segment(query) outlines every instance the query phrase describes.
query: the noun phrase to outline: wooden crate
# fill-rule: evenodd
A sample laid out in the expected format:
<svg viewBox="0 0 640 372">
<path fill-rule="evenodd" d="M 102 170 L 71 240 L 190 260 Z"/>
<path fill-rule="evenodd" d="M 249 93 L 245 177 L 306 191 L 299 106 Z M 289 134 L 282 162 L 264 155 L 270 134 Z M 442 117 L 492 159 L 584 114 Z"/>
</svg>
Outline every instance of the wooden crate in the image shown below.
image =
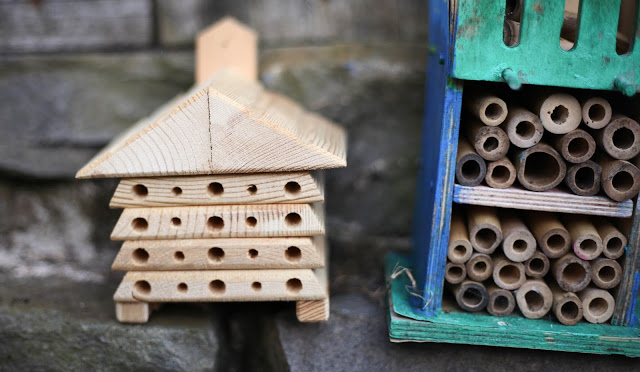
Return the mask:
<svg viewBox="0 0 640 372">
<path fill-rule="evenodd" d="M 615 48 L 618 16 L 621 0 L 582 0 L 578 38 L 574 48 L 568 51 L 561 49 L 559 37 L 563 19 L 563 2 L 552 0 L 523 0 L 522 25 L 519 46 L 507 47 L 501 39 L 506 1 L 484 0 L 435 1 L 430 1 L 430 41 L 422 148 L 422 164 L 419 172 L 413 237 L 414 247 L 413 257 L 389 256 L 387 278 L 396 264 L 409 267 L 416 279 L 415 295 L 409 295 L 405 282 L 398 278 L 391 280 L 389 324 L 391 339 L 401 341 L 432 341 L 598 353 L 613 353 L 640 356 L 640 334 L 635 310 L 640 276 L 640 266 L 637 259 L 640 241 L 640 211 L 631 202 L 599 204 L 595 197 L 586 197 L 576 204 L 557 202 L 558 194 L 535 193 L 549 211 L 632 218 L 633 224 L 629 237 L 622 281 L 618 289 L 616 306 L 611 324 L 582 324 L 572 327 L 545 320 L 530 320 L 515 315 L 503 318 L 452 311 L 450 304 L 443 302 L 443 287 L 452 203 L 487 205 L 487 191 L 499 194 L 490 196 L 495 207 L 495 198 L 509 200 L 508 191 L 482 188 L 467 188 L 454 185 L 455 167 L 463 92 L 470 81 L 500 82 L 513 88 L 527 84 L 613 91 L 620 99 L 636 104 L 638 99 L 625 97 L 634 95 L 638 88 L 636 76 L 640 77 L 640 41 L 636 35 L 634 48 L 627 55 L 617 55 Z M 533 209 L 532 204 L 520 199 L 519 204 L 511 203 L 508 208 Z M 523 342 L 513 342 L 512 335 L 517 335 Z M 598 205 L 590 209 L 587 204 Z"/>
</svg>

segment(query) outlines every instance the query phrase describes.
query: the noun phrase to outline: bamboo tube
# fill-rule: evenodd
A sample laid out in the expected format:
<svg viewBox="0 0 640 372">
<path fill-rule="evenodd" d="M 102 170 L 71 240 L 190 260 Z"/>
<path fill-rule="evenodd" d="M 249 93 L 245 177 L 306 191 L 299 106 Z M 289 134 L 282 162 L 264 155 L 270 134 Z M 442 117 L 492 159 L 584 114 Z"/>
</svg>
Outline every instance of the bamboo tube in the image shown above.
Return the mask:
<svg viewBox="0 0 640 372">
<path fill-rule="evenodd" d="M 485 179 L 486 184 L 493 188 L 503 189 L 512 186 L 516 178 L 516 172 L 515 168 L 509 159 L 505 157 L 499 160 L 491 162 L 487 165 L 487 169 Z"/>
<path fill-rule="evenodd" d="M 494 316 L 505 316 L 511 314 L 515 308 L 515 299 L 513 295 L 510 291 L 500 288 L 493 283 L 486 286 L 489 297 L 486 309 L 488 313 Z"/>
<path fill-rule="evenodd" d="M 612 109 L 609 102 L 601 97 L 590 97 L 582 102 L 582 117 L 585 124 L 592 129 L 602 129 L 611 121 L 612 113 Z"/>
<path fill-rule="evenodd" d="M 556 93 L 552 94 L 545 94 L 533 99 L 532 112 L 540 117 L 542 124 L 547 131 L 554 134 L 563 134 L 568 133 L 576 129 L 580 124 L 582 117 L 580 104 L 576 98 L 566 93 Z"/>
<path fill-rule="evenodd" d="M 573 251 L 581 259 L 589 261 L 599 257 L 603 250 L 603 245 L 599 233 L 589 218 L 583 215 L 572 215 L 565 218 L 565 225 L 571 236 L 573 243 Z"/>
<path fill-rule="evenodd" d="M 546 256 L 540 251 L 536 251 L 533 256 L 524 263 L 525 270 L 525 274 L 529 277 L 534 278 L 543 278 L 548 272 L 550 268 L 550 262 L 547 256 Z"/>
<path fill-rule="evenodd" d="M 529 259 L 535 253 L 536 247 L 536 240 L 525 224 L 512 212 L 504 210 L 500 221 L 504 238 L 502 246 L 505 256 L 515 262 L 523 262 Z"/>
<path fill-rule="evenodd" d="M 521 263 L 511 261 L 502 254 L 493 255 L 493 282 L 499 287 L 508 290 L 515 290 L 521 287 L 526 280 L 525 273 L 525 266 Z"/>
<path fill-rule="evenodd" d="M 552 282 L 548 284 L 552 292 L 553 298 L 552 310 L 559 322 L 565 325 L 576 325 L 583 317 L 582 303 L 579 297 L 575 293 L 563 291 L 556 283 Z"/>
<path fill-rule="evenodd" d="M 471 257 L 466 264 L 466 269 L 467 275 L 469 279 L 481 282 L 491 277 L 493 270 L 493 262 L 490 256 L 486 254 L 476 253 L 471 256 Z"/>
<path fill-rule="evenodd" d="M 512 20 L 505 20 L 503 27 L 503 40 L 504 44 L 510 47 L 513 47 L 519 44 L 520 32 L 520 22 Z"/>
<path fill-rule="evenodd" d="M 469 206 L 467 209 L 467 224 L 469 231 L 469 239 L 473 247 L 477 252 L 488 254 L 492 254 L 502 241 L 503 237 L 501 223 L 497 216 L 495 208 L 480 206 Z"/>
<path fill-rule="evenodd" d="M 445 268 L 445 281 L 452 284 L 457 284 L 461 282 L 466 279 L 466 268 L 464 264 L 460 263 L 456 263 L 448 262 Z"/>
<path fill-rule="evenodd" d="M 486 165 L 484 159 L 477 154 L 472 146 L 468 142 L 465 138 L 460 138 L 458 144 L 455 173 L 457 182 L 461 185 L 466 186 L 475 186 L 481 183 L 486 174 Z"/>
<path fill-rule="evenodd" d="M 544 281 L 539 279 L 533 279 L 525 281 L 525 282 L 516 293 L 516 299 L 519 309 L 526 318 L 533 319 L 538 319 L 546 315 L 552 307 L 553 299 L 551 291 Z"/>
<path fill-rule="evenodd" d="M 602 289 L 610 289 L 616 287 L 620 282 L 622 278 L 622 269 L 619 263 L 614 260 L 600 257 L 591 263 L 591 275 L 593 284 Z"/>
<path fill-rule="evenodd" d="M 512 144 L 519 148 L 528 148 L 537 144 L 541 140 L 544 133 L 544 128 L 539 118 L 531 112 L 519 106 L 514 106 L 509 109 L 509 113 L 506 118 L 502 126 L 503 129 L 507 134 Z"/>
<path fill-rule="evenodd" d="M 596 143 L 593 137 L 585 131 L 580 129 L 577 129 L 563 135 L 555 138 L 554 145 L 557 151 L 560 152 L 564 159 L 571 163 L 581 163 L 585 162 L 591 158 L 595 152 L 596 148 Z"/>
<path fill-rule="evenodd" d="M 587 287 L 591 280 L 591 267 L 588 261 L 582 260 L 572 253 L 569 253 L 564 256 L 551 263 L 551 271 L 559 286 L 564 290 L 570 292 L 577 292 Z"/>
<path fill-rule="evenodd" d="M 583 306 L 583 313 L 584 319 L 591 323 L 603 323 L 610 319 L 614 312 L 615 302 L 613 296 L 608 291 L 592 287 L 588 287 L 578 293 L 578 296 L 582 302 Z"/>
<path fill-rule="evenodd" d="M 504 121 L 508 113 L 508 109 L 506 103 L 498 97 L 490 94 L 484 94 L 469 98 L 466 106 L 469 111 L 484 124 L 488 126 L 498 126 Z"/>
<path fill-rule="evenodd" d="M 452 290 L 458 304 L 464 311 L 475 312 L 480 311 L 486 307 L 488 300 L 488 294 L 484 284 L 468 280 L 466 280 L 461 283 L 453 286 Z"/>
<path fill-rule="evenodd" d="M 566 165 L 560 154 L 547 144 L 540 143 L 527 149 L 522 150 L 515 152 L 515 166 L 517 170 L 517 178 L 521 185 L 527 189 L 533 191 L 547 191 L 557 186 L 562 182 L 566 175 Z"/>
<path fill-rule="evenodd" d="M 606 219 L 602 218 L 597 221 L 596 227 L 603 242 L 603 255 L 610 259 L 615 259 L 619 258 L 624 254 L 627 243 L 627 239 L 623 233 L 621 232 Z"/>
<path fill-rule="evenodd" d="M 552 213 L 534 212 L 527 213 L 527 222 L 540 248 L 545 255 L 550 258 L 558 258 L 563 256 L 569 252 L 571 248 L 571 238 L 569 233 L 556 215 Z"/>
<path fill-rule="evenodd" d="M 623 160 L 628 160 L 634 157 L 640 153 L 640 125 L 634 120 L 628 117 L 618 114 L 614 114 L 610 123 L 603 128 L 595 131 L 594 136 L 597 143 L 607 154 L 616 159 Z"/>
<path fill-rule="evenodd" d="M 568 170 L 564 182 L 574 194 L 582 196 L 590 196 L 595 195 L 600 191 L 601 183 L 601 175 L 602 169 L 600 165 L 590 160 L 586 161 L 587 162 L 572 165 Z"/>
<path fill-rule="evenodd" d="M 473 248 L 469 240 L 467 227 L 466 227 L 463 216 L 458 213 L 453 213 L 451 219 L 449 244 L 447 254 L 449 260 L 454 263 L 463 263 L 467 262 L 473 253 Z"/>
<path fill-rule="evenodd" d="M 478 154 L 484 159 L 488 161 L 494 161 L 505 157 L 509 149 L 510 143 L 507 135 L 503 130 L 496 126 L 487 126 L 477 121 L 467 124 L 467 138 Z"/>
<path fill-rule="evenodd" d="M 602 168 L 601 181 L 602 190 L 612 199 L 616 201 L 622 201 L 627 200 L 637 195 L 640 189 L 640 170 L 628 161 L 614 159 L 605 154 L 601 153 L 596 155 L 595 160 Z"/>
</svg>

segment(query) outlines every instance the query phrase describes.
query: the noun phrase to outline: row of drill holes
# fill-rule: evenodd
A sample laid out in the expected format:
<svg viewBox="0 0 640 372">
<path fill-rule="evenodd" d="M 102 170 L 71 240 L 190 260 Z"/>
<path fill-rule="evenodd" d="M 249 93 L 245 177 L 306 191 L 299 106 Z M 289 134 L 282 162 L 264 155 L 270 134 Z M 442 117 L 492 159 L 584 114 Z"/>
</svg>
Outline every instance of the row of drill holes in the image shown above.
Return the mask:
<svg viewBox="0 0 640 372">
<path fill-rule="evenodd" d="M 207 226 L 210 230 L 219 231 L 224 227 L 224 220 L 220 217 L 214 216 L 207 219 Z M 131 224 L 134 231 L 143 232 L 148 229 L 148 223 L 146 219 L 141 217 L 133 219 Z M 285 216 L 285 221 L 288 226 L 293 227 L 298 225 L 302 222 L 301 216 L 297 213 L 290 213 Z M 245 222 L 250 227 L 255 227 L 257 224 L 257 219 L 252 216 L 246 218 Z M 181 226 L 181 219 L 177 217 L 172 217 L 171 222 L 172 226 L 176 227 Z"/>
<path fill-rule="evenodd" d="M 221 196 L 224 192 L 224 188 L 223 185 L 217 182 L 212 182 L 207 187 L 207 191 L 210 196 L 215 197 Z M 293 196 L 297 195 L 301 190 L 301 186 L 296 181 L 291 181 L 285 184 L 284 189 L 287 194 Z M 142 184 L 138 184 L 133 186 L 133 192 L 137 197 L 142 198 L 146 197 L 148 194 L 148 188 Z M 250 195 L 254 195 L 257 193 L 258 189 L 256 185 L 251 184 L 247 187 L 247 191 Z M 173 196 L 180 196 L 182 193 L 182 189 L 179 187 L 174 187 L 171 191 Z"/>
<path fill-rule="evenodd" d="M 137 248 L 132 253 L 132 259 L 135 264 L 142 265 L 148 262 L 150 255 L 144 248 Z M 301 251 L 298 247 L 290 246 L 285 251 L 285 259 L 290 262 L 299 262 L 301 259 Z M 208 259 L 212 262 L 221 263 L 225 255 L 224 249 L 215 247 L 208 250 Z M 184 253 L 181 251 L 176 251 L 174 254 L 174 259 L 179 262 L 184 261 L 185 257 Z M 259 253 L 257 249 L 250 249 L 248 252 L 248 258 L 254 259 L 258 257 Z"/>
<path fill-rule="evenodd" d="M 139 280 L 134 283 L 134 290 L 140 294 L 147 295 L 151 293 L 151 286 L 149 282 L 145 280 Z M 287 281 L 285 285 L 287 291 L 291 293 L 299 293 L 302 289 L 303 286 L 301 281 L 295 277 Z M 226 284 L 221 280 L 212 280 L 209 285 L 209 289 L 212 293 L 217 295 L 225 293 L 226 289 Z M 177 290 L 182 293 L 186 293 L 188 290 L 188 285 L 185 283 L 179 283 L 177 286 Z M 260 291 L 262 288 L 262 284 L 256 281 L 251 284 L 251 288 L 255 291 Z"/>
</svg>

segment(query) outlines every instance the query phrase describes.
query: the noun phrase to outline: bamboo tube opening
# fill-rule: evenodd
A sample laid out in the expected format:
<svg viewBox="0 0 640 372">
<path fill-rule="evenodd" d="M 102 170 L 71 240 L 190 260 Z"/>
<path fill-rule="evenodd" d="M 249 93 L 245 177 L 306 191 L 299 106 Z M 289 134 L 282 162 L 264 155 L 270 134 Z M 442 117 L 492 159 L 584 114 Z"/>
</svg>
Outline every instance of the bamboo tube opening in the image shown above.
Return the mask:
<svg viewBox="0 0 640 372">
<path fill-rule="evenodd" d="M 554 183 L 558 178 L 560 174 L 560 167 L 558 163 L 558 160 L 549 154 L 542 152 L 536 152 L 529 155 L 525 165 L 524 176 L 528 183 L 542 186 Z"/>
<path fill-rule="evenodd" d="M 607 113 L 607 111 L 603 105 L 598 103 L 593 103 L 588 109 L 588 116 L 591 121 L 593 121 L 597 122 L 602 121 L 605 117 Z"/>
<path fill-rule="evenodd" d="M 624 246 L 623 240 L 617 237 L 611 237 L 606 243 L 604 251 L 605 251 L 607 257 L 612 258 L 616 258 L 620 256 Z"/>
<path fill-rule="evenodd" d="M 525 295 L 525 299 L 526 307 L 527 305 L 529 311 L 534 312 L 536 312 L 540 310 L 544 305 L 544 299 L 542 295 L 537 292 L 530 290 Z"/>
<path fill-rule="evenodd" d="M 547 238 L 546 244 L 549 250 L 553 252 L 559 252 L 557 253 L 564 251 L 567 243 L 565 239 L 562 235 L 556 233 L 551 235 Z"/>
<path fill-rule="evenodd" d="M 584 123 L 589 127 L 595 129 L 600 129 L 605 127 L 611 121 L 612 113 L 612 109 L 610 103 L 606 100 L 600 97 L 592 97 L 583 102 L 582 107 L 582 115 Z"/>
<path fill-rule="evenodd" d="M 577 158 L 582 157 L 588 154 L 590 147 L 588 142 L 585 138 L 579 137 L 575 137 L 570 140 L 568 144 L 568 153 L 572 156 Z"/>
<path fill-rule="evenodd" d="M 621 127 L 614 131 L 612 137 L 612 141 L 614 146 L 620 149 L 625 150 L 631 148 L 635 141 L 635 136 L 633 131 L 625 127 Z"/>
<path fill-rule="evenodd" d="M 541 278 L 545 276 L 548 272 L 550 268 L 550 263 L 548 258 L 540 251 L 536 251 L 532 257 L 524 263 L 525 268 L 525 272 L 527 276 L 534 278 Z"/>
<path fill-rule="evenodd" d="M 537 257 L 532 259 L 527 264 L 530 271 L 534 273 L 540 273 L 544 270 L 546 265 L 542 259 Z"/>
<path fill-rule="evenodd" d="M 579 264 L 574 262 L 567 265 L 563 271 L 562 270 L 561 276 L 562 280 L 572 285 L 579 285 L 585 280 L 587 272 L 583 266 Z"/>
<path fill-rule="evenodd" d="M 511 177 L 511 172 L 507 167 L 502 165 L 498 165 L 492 169 L 491 176 L 491 177 L 494 181 L 495 182 L 502 184 L 508 182 Z"/>
<path fill-rule="evenodd" d="M 486 138 L 483 144 L 483 149 L 487 152 L 491 152 L 497 149 L 499 144 L 499 142 L 497 138 L 492 136 Z"/>
<path fill-rule="evenodd" d="M 502 312 L 506 311 L 509 307 L 510 303 L 509 299 L 505 296 L 501 295 L 499 295 L 495 297 L 493 304 L 493 306 L 494 310 L 498 312 Z"/>
<path fill-rule="evenodd" d="M 598 245 L 596 241 L 592 239 L 586 238 L 588 239 L 585 239 L 579 243 L 579 250 L 584 253 L 588 255 L 594 254 L 597 250 L 598 249 Z"/>
<path fill-rule="evenodd" d="M 456 258 L 463 260 L 467 255 L 469 250 L 469 248 L 463 245 L 457 245 L 453 248 L 452 253 Z"/>
<path fill-rule="evenodd" d="M 602 298 L 598 297 L 592 300 L 589 304 L 588 309 L 589 307 L 589 312 L 594 316 L 600 316 L 606 313 L 609 308 L 609 306 L 606 300 Z"/>
<path fill-rule="evenodd" d="M 507 284 L 514 284 L 521 280 L 522 276 L 522 273 L 519 268 L 515 265 L 504 265 L 499 271 L 498 275 L 501 281 Z"/>
<path fill-rule="evenodd" d="M 506 116 L 502 107 L 502 106 L 497 103 L 492 102 L 488 105 L 487 106 L 485 110 L 485 116 L 489 119 L 493 121 L 498 121 L 501 117 Z"/>
<path fill-rule="evenodd" d="M 569 300 L 563 304 L 560 309 L 560 313 L 562 317 L 568 321 L 576 321 L 577 318 L 581 317 L 580 312 L 578 305 L 574 302 L 570 300 Z"/>
<path fill-rule="evenodd" d="M 474 271 L 478 273 L 483 273 L 487 270 L 487 266 L 485 262 L 481 261 L 477 262 L 473 265 L 473 267 Z"/>
<path fill-rule="evenodd" d="M 515 240 L 512 246 L 514 251 L 518 253 L 521 253 L 526 251 L 528 247 L 528 245 L 526 241 L 521 239 L 516 239 L 518 240 Z"/>
<path fill-rule="evenodd" d="M 480 165 L 476 160 L 472 158 L 468 158 L 463 163 L 461 168 L 461 172 L 463 177 L 470 180 L 474 180 L 478 178 L 481 173 L 481 169 Z"/>
<path fill-rule="evenodd" d="M 615 190 L 619 192 L 624 193 L 630 190 L 634 185 L 634 181 L 633 177 L 629 172 L 622 170 L 614 175 L 612 182 L 612 186 Z"/>
<path fill-rule="evenodd" d="M 524 121 L 519 122 L 516 126 L 515 131 L 518 136 L 523 140 L 527 140 L 532 139 L 536 132 L 536 128 L 532 122 L 524 120 L 526 121 Z"/>
<path fill-rule="evenodd" d="M 489 228 L 482 228 L 475 234 L 475 240 L 478 246 L 483 249 L 487 250 L 496 244 L 497 236 L 493 230 Z"/>
<path fill-rule="evenodd" d="M 483 295 L 478 289 L 473 287 L 468 287 L 463 293 L 461 300 L 466 306 L 471 307 L 475 307 L 481 304 L 483 299 Z"/>
<path fill-rule="evenodd" d="M 575 185 L 579 188 L 583 190 L 589 190 L 594 186 L 595 182 L 595 173 L 593 169 L 589 167 L 584 167 L 577 170 L 575 174 Z"/>
<path fill-rule="evenodd" d="M 597 274 L 600 279 L 601 280 L 606 283 L 613 281 L 616 277 L 616 272 L 614 268 L 610 266 L 604 266 L 599 269 L 599 270 Z"/>
<path fill-rule="evenodd" d="M 465 279 L 466 275 L 466 269 L 464 265 L 450 262 L 447 265 L 445 269 L 445 280 L 450 283 L 454 284 L 461 283 Z"/>
</svg>

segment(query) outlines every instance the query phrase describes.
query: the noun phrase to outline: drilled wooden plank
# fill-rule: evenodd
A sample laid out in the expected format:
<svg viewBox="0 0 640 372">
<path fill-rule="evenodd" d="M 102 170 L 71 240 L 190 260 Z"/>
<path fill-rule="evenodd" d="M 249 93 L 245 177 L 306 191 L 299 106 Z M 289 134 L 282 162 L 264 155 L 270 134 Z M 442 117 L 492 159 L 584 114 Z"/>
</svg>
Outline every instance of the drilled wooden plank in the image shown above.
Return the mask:
<svg viewBox="0 0 640 372">
<path fill-rule="evenodd" d="M 234 205 L 212 206 L 174 207 L 142 208 L 125 208 L 111 235 L 112 240 L 217 238 L 228 237 L 285 237 L 324 235 L 324 218 L 321 204 L 310 205 L 306 204 L 270 204 L 266 205 Z"/>
<path fill-rule="evenodd" d="M 282 301 L 321 300 L 326 297 L 326 293 L 312 269 L 283 269 L 281 270 L 213 270 L 191 271 L 131 271 L 126 274 L 114 295 L 114 300 L 118 302 L 216 302 L 239 301 Z"/>
<path fill-rule="evenodd" d="M 149 240 L 125 241 L 116 257 L 112 266 L 112 270 L 158 271 L 173 270 L 263 269 L 306 268 L 318 268 L 324 266 L 325 262 L 324 251 L 324 238 L 308 238 L 238 238 L 162 240 Z"/>
<path fill-rule="evenodd" d="M 545 192 L 535 192 L 513 187 L 506 189 L 495 189 L 484 186 L 471 187 L 455 185 L 453 198 L 456 203 L 480 205 L 528 210 L 607 216 L 612 217 L 630 217 L 633 212 L 633 202 L 629 200 L 622 202 L 615 202 L 607 197 L 599 196 L 580 196 L 564 191 L 556 189 Z"/>
<path fill-rule="evenodd" d="M 236 204 L 259 204 L 282 203 L 294 204 L 324 202 L 324 194 L 321 173 L 297 172 L 288 173 L 266 173 L 177 177 L 163 177 L 129 178 L 121 180 L 110 203 L 110 208 L 170 206 L 194 206 Z"/>
</svg>

